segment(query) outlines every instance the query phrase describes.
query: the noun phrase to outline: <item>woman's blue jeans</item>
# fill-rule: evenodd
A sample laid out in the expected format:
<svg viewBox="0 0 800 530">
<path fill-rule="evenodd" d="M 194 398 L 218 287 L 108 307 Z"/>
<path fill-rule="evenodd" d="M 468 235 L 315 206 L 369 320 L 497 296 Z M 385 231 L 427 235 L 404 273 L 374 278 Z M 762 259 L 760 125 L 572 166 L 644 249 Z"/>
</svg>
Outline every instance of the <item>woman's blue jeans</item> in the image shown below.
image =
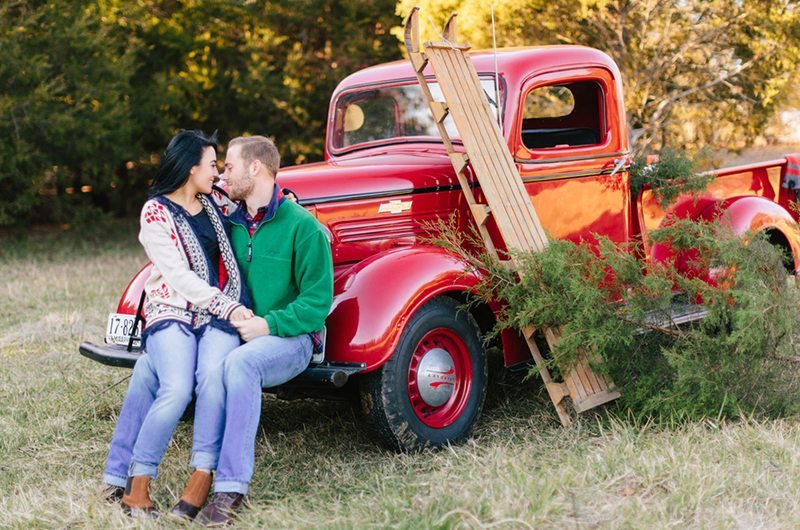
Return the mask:
<svg viewBox="0 0 800 530">
<path fill-rule="evenodd" d="M 151 334 L 147 339 L 147 352 L 136 363 L 110 446 L 104 477 L 106 484 L 125 486 L 127 476 L 145 475 L 155 478 L 160 463 L 179 420 L 195 393 L 198 397 L 195 408 L 195 415 L 192 466 L 197 468 L 216 469 L 224 424 L 225 392 L 221 379 L 225 357 L 241 343 L 238 336 L 208 326 L 199 338 L 185 331 L 177 324 L 173 324 Z"/>
</svg>

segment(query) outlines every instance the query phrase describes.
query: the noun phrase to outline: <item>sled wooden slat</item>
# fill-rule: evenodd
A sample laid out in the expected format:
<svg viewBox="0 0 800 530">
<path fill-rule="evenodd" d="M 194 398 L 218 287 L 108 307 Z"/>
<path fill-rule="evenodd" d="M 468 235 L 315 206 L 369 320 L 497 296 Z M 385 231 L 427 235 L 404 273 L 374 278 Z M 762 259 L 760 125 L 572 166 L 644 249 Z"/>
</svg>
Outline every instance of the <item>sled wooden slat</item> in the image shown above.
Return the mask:
<svg viewBox="0 0 800 530">
<path fill-rule="evenodd" d="M 466 54 L 470 45 L 456 43 L 455 15 L 450 17 L 444 30 L 445 42 L 426 42 L 422 52 L 418 39 L 418 8 L 414 8 L 405 23 L 405 41 L 409 56 L 441 137 L 449 154 L 460 184 L 487 250 L 505 264 L 513 266 L 513 251 L 541 251 L 548 246 L 547 237 L 505 142 L 473 64 Z M 562 384 L 554 380 L 534 339 L 535 329 L 524 328 L 523 335 L 562 424 L 567 425 L 572 421 L 563 401 L 568 394 L 575 410 L 581 412 L 620 397 L 607 378 L 593 371 L 586 355 L 569 365 Z M 486 225 L 490 217 L 495 221 L 504 245 L 511 254 L 499 256 Z M 443 123 L 447 116 L 452 117 L 466 154 L 456 150 Z M 424 71 L 429 64 L 443 93 L 444 102 L 433 99 Z M 485 204 L 476 200 L 465 170 L 470 164 L 486 199 Z M 543 329 L 545 337 L 552 351 L 560 337 L 560 329 Z"/>
</svg>

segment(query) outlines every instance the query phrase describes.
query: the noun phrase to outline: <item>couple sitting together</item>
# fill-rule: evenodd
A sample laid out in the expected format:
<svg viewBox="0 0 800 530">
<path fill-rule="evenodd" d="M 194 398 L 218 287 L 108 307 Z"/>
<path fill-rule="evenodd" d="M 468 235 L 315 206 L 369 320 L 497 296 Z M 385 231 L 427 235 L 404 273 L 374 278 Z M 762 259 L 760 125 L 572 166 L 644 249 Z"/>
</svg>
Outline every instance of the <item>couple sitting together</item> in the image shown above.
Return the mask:
<svg viewBox="0 0 800 530">
<path fill-rule="evenodd" d="M 302 207 L 284 197 L 275 182 L 280 157 L 272 141 L 262 136 L 242 137 L 230 141 L 226 154 L 224 175 L 229 187 L 229 195 L 212 185 L 218 178 L 215 138 L 198 131 L 182 131 L 171 140 L 156 172 L 150 198 L 141 211 L 139 239 L 153 265 L 146 287 L 144 344 L 146 352 L 136 363 L 110 447 L 104 477 L 106 498 L 119 501 L 132 516 L 158 516 L 148 490 L 179 420 L 195 394 L 196 398 L 191 466 L 194 470 L 183 494 L 170 513 L 208 525 L 229 523 L 243 500 L 253 473 L 255 438 L 260 419 L 262 388 L 280 385 L 301 373 L 308 365 L 332 303 L 332 262 L 329 239 L 315 218 Z M 214 495 L 206 505 L 214 470 Z"/>
</svg>

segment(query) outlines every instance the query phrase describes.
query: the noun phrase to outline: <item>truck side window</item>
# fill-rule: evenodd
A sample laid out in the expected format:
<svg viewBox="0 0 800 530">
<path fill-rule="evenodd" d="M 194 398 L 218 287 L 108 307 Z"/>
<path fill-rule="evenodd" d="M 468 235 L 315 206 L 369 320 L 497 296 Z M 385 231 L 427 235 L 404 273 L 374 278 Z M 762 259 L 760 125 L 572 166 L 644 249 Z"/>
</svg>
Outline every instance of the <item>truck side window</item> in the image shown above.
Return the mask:
<svg viewBox="0 0 800 530">
<path fill-rule="evenodd" d="M 603 100 L 602 87 L 597 83 L 590 80 L 572 83 L 540 87 L 535 88 L 526 96 L 522 124 L 522 142 L 529 149 L 537 149 L 582 146 L 599 144 L 604 140 L 602 104 Z"/>
<path fill-rule="evenodd" d="M 397 136 L 398 123 L 397 118 L 398 112 L 397 103 L 394 99 L 375 90 L 366 94 L 376 96 L 371 98 L 363 97 L 346 106 L 344 112 L 344 131 L 342 144 L 346 146 L 374 141 L 389 137 Z"/>
</svg>

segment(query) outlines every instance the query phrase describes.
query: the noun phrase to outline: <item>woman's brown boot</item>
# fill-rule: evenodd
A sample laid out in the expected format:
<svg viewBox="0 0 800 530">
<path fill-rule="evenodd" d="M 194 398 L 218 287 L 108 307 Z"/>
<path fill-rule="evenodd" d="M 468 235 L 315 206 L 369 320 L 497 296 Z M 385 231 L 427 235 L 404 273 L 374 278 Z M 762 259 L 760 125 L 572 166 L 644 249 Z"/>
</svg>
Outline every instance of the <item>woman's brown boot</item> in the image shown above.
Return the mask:
<svg viewBox="0 0 800 530">
<path fill-rule="evenodd" d="M 138 518 L 155 518 L 159 515 L 149 495 L 149 486 L 151 478 L 147 476 L 128 476 L 125 491 L 121 501 L 123 507 L 131 517 Z"/>
<path fill-rule="evenodd" d="M 179 501 L 172 509 L 170 513 L 171 515 L 191 520 L 195 518 L 198 513 L 205 503 L 212 485 L 212 478 L 211 474 L 197 469 L 191 476 L 187 485 Z"/>
</svg>

